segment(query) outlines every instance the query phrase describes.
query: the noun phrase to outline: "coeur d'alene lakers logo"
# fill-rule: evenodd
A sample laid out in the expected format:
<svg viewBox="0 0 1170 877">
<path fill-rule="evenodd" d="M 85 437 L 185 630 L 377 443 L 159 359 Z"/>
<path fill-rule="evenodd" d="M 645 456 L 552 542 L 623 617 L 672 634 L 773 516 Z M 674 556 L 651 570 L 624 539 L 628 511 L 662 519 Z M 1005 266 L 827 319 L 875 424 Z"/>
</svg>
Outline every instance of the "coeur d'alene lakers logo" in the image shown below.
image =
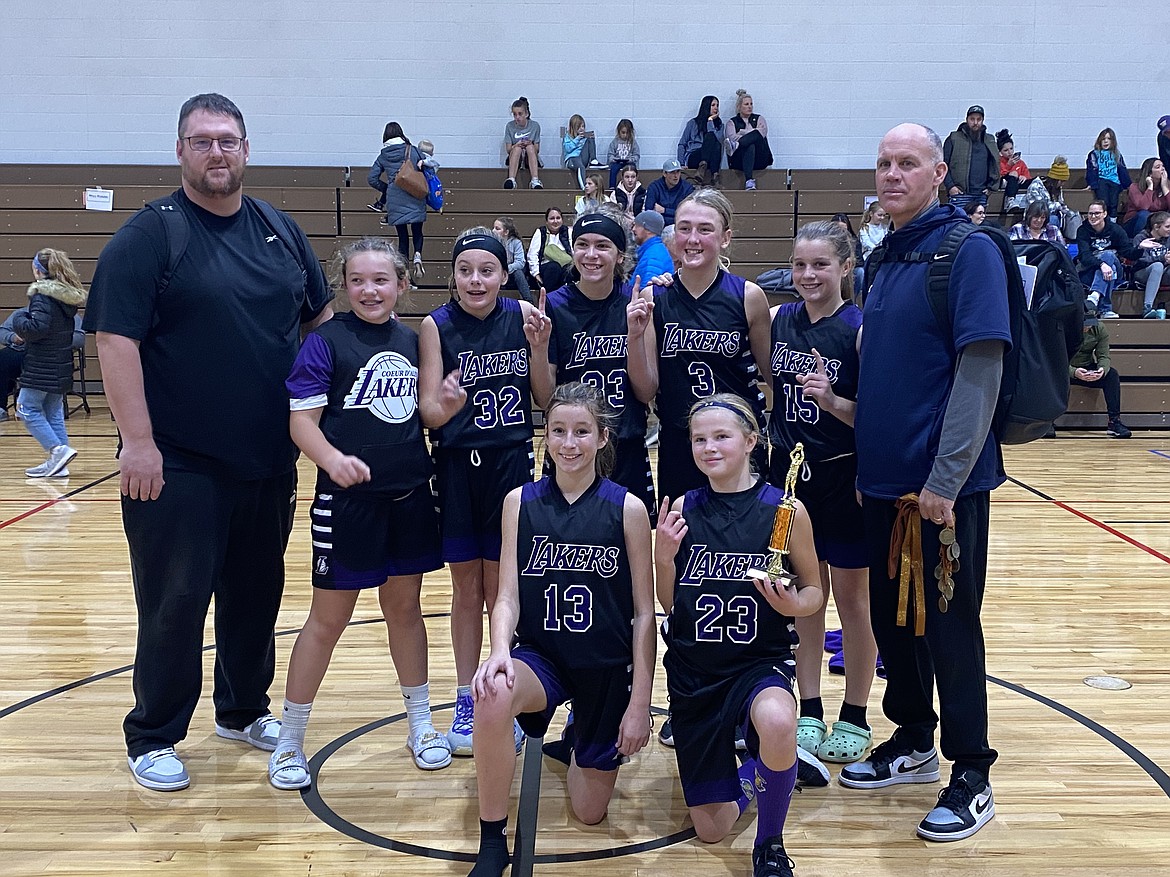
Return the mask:
<svg viewBox="0 0 1170 877">
<path fill-rule="evenodd" d="M 402 423 L 410 419 L 417 411 L 417 390 L 418 370 L 407 358 L 396 352 L 382 351 L 372 356 L 363 368 L 359 369 L 351 389 L 343 401 L 346 409 L 365 408 L 379 418 L 389 423 Z"/>
</svg>

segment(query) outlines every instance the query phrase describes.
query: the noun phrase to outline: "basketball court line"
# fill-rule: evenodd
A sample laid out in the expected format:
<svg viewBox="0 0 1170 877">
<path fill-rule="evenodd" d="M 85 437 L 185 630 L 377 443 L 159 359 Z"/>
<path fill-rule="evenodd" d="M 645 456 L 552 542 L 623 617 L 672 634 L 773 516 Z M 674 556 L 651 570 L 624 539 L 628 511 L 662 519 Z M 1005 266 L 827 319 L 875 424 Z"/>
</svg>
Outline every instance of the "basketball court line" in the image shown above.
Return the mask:
<svg viewBox="0 0 1170 877">
<path fill-rule="evenodd" d="M 101 484 L 119 475 L 116 471 L 59 496 L 46 501 L 12 518 L 0 522 L 0 530 L 19 522 L 37 513 L 53 506 L 61 502 L 69 500 L 84 491 Z"/>
</svg>

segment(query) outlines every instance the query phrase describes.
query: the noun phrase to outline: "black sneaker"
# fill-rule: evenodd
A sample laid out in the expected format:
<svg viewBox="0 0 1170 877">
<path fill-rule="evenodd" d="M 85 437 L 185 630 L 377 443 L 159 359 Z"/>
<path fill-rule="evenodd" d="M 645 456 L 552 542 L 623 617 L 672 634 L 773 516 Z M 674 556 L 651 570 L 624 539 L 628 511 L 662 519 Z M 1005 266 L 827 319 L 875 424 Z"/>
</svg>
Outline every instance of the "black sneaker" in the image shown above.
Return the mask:
<svg viewBox="0 0 1170 877">
<path fill-rule="evenodd" d="M 664 745 L 673 748 L 675 744 L 672 729 L 671 717 L 667 715 L 666 719 L 661 728 L 658 735 L 659 741 Z"/>
<path fill-rule="evenodd" d="M 366 205 L 368 210 L 375 212 L 383 212 L 385 208 L 385 204 L 379 204 L 378 201 L 370 204 Z"/>
<path fill-rule="evenodd" d="M 794 877 L 793 873 L 794 863 L 787 855 L 780 837 L 775 837 L 755 846 L 752 853 L 753 869 L 753 877 Z"/>
<path fill-rule="evenodd" d="M 506 190 L 510 190 L 515 188 L 516 184 L 515 178 L 508 177 L 504 182 L 503 187 Z"/>
<path fill-rule="evenodd" d="M 968 770 L 952 778 L 949 784 L 939 795 L 938 804 L 919 824 L 916 834 L 926 839 L 939 842 L 955 841 L 967 838 L 979 831 L 994 815 L 995 810 L 992 790 L 988 780 L 974 770 Z"/>
<path fill-rule="evenodd" d="M 839 784 L 850 788 L 865 789 L 879 788 L 897 784 L 934 782 L 940 779 L 937 751 L 933 746 L 927 751 L 921 752 L 900 743 L 895 737 L 876 746 L 866 759 L 844 767 L 839 774 Z"/>
<path fill-rule="evenodd" d="M 1133 435 L 1131 431 L 1119 418 L 1115 418 L 1109 421 L 1107 428 L 1107 433 L 1110 437 L 1123 438 L 1129 438 Z"/>
<path fill-rule="evenodd" d="M 801 748 L 797 746 L 797 785 L 802 788 L 811 787 L 822 788 L 829 784 L 830 774 L 826 766 L 815 756 Z"/>
</svg>

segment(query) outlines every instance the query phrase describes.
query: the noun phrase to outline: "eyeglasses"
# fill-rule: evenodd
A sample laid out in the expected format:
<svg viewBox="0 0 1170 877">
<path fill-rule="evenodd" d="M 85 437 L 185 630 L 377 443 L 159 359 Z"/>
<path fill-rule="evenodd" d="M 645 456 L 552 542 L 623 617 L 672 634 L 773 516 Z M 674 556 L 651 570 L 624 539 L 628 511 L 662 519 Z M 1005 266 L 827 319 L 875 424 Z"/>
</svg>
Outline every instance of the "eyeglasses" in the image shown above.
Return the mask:
<svg viewBox="0 0 1170 877">
<path fill-rule="evenodd" d="M 205 153 L 210 151 L 213 144 L 218 143 L 222 153 L 238 153 L 242 147 L 243 139 L 236 137 L 213 138 L 207 137 L 183 137 L 194 152 Z"/>
<path fill-rule="evenodd" d="M 1091 217 L 1099 217 L 1107 215 L 1102 211 L 1089 211 L 1087 215 Z"/>
</svg>

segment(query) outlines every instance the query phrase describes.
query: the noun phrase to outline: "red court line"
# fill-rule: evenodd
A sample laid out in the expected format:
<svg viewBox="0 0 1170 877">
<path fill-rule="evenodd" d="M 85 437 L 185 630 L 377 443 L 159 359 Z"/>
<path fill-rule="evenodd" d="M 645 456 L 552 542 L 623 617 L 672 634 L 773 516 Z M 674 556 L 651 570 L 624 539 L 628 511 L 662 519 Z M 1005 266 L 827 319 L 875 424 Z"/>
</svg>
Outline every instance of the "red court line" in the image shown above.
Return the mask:
<svg viewBox="0 0 1170 877">
<path fill-rule="evenodd" d="M 1166 563 L 1170 564 L 1170 557 L 1143 543 L 1077 509 L 1058 500 L 1053 500 L 1053 504 L 1073 514 L 1132 545 L 1161 560 Z"/>
<path fill-rule="evenodd" d="M 47 501 L 36 507 L 8 520 L 0 522 L 0 529 L 5 528 L 56 504 L 66 498 L 64 497 Z"/>
</svg>

